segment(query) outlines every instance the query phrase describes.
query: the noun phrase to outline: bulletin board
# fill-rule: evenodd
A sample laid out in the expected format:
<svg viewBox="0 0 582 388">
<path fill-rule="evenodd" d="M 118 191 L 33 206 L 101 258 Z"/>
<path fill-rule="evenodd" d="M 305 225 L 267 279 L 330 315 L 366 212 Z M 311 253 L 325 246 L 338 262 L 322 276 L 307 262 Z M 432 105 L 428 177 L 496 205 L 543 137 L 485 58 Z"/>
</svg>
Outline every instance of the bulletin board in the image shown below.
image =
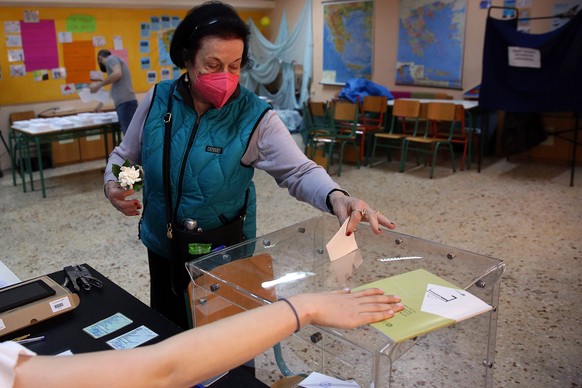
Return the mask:
<svg viewBox="0 0 582 388">
<path fill-rule="evenodd" d="M 96 56 L 99 50 L 107 49 L 127 62 L 130 71 L 135 93 L 147 92 L 157 81 L 178 77 L 181 71 L 174 67 L 169 57 L 169 47 L 173 30 L 189 10 L 163 9 L 133 9 L 14 7 L 0 7 L 0 105 L 7 105 L 79 99 L 77 93 L 97 76 L 107 77 L 99 69 Z M 260 25 L 259 21 L 268 11 L 254 10 L 240 10 L 239 14 L 243 20 L 253 19 L 256 25 Z"/>
</svg>

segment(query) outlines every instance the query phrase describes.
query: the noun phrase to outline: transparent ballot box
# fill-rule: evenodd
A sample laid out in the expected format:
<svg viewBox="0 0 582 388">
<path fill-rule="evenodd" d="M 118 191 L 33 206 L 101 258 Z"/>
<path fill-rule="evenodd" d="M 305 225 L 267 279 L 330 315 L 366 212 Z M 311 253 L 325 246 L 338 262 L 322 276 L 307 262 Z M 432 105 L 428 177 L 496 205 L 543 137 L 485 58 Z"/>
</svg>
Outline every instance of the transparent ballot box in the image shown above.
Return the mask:
<svg viewBox="0 0 582 388">
<path fill-rule="evenodd" d="M 493 307 L 489 311 L 406 340 L 396 341 L 370 325 L 348 330 L 309 325 L 255 359 L 257 377 L 267 384 L 272 384 L 287 376 L 301 375 L 306 376 L 315 371 L 341 380 L 354 380 L 362 387 L 458 386 L 492 386 L 500 282 L 505 266 L 500 260 L 384 229 L 381 235 L 375 235 L 367 225 L 360 225 L 356 234 L 357 250 L 331 262 L 325 246 L 341 227 L 336 217 L 325 214 L 185 263 L 192 280 L 189 291 L 194 326 L 198 326 L 249 309 L 300 293 L 359 287 L 378 280 L 420 269 L 425 270 L 466 291 Z M 295 272 L 310 272 L 309 276 L 291 281 L 277 283 L 283 276 Z M 406 308 L 407 301 L 403 298 L 402 302 Z"/>
</svg>

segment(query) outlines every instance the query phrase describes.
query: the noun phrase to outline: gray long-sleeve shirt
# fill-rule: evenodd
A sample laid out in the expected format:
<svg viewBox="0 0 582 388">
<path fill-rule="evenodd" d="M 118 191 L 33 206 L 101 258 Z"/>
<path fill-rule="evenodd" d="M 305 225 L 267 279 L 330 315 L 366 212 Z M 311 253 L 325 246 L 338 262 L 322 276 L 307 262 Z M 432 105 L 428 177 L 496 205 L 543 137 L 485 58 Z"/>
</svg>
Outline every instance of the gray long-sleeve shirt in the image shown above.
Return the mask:
<svg viewBox="0 0 582 388">
<path fill-rule="evenodd" d="M 286 188 L 292 196 L 301 201 L 308 203 L 322 211 L 329 212 L 326 202 L 327 196 L 330 191 L 340 187 L 331 178 L 324 169 L 305 156 L 291 136 L 287 128 L 277 114 L 273 111 L 269 111 L 261 120 L 250 141 L 248 148 L 240 162 L 265 171 L 274 177 L 279 186 Z M 126 159 L 135 164 L 141 165 L 143 129 L 153 94 L 152 88 L 140 104 L 120 145 L 115 148 L 109 158 L 104 177 L 105 182 L 116 180 L 112 172 L 112 164 L 122 165 Z M 143 178 L 147 182 L 147 175 Z"/>
</svg>

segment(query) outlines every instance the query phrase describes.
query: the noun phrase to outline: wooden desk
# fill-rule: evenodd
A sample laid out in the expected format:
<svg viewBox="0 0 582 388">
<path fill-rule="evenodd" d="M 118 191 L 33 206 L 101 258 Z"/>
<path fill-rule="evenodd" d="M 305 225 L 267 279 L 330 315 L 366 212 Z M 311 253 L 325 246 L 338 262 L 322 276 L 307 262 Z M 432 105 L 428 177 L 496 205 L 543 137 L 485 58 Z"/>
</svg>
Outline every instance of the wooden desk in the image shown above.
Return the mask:
<svg viewBox="0 0 582 388">
<path fill-rule="evenodd" d="M 58 107 L 49 109 L 42 112 L 38 114 L 38 118 L 53 118 L 71 116 L 85 113 L 98 113 L 114 112 L 115 108 L 113 106 L 109 107 L 100 108 L 102 109 L 98 112 L 93 109 L 61 109 Z"/>
<path fill-rule="evenodd" d="M 34 185 L 29 144 L 35 144 L 42 194 L 46 198 L 41 150 L 41 144 L 96 135 L 104 135 L 104 145 L 105 149 L 104 153 L 106 161 L 110 152 L 108 142 L 108 135 L 112 134 L 114 139 L 120 138 L 120 127 L 115 113 L 85 113 L 62 118 L 42 119 L 35 119 L 14 122 L 10 129 L 9 147 L 12 155 L 13 184 L 16 185 L 16 150 L 19 150 L 20 174 L 22 179 L 23 191 L 26 192 L 26 184 L 25 173 L 22 167 L 24 165 L 29 176 L 31 188 L 34 192 Z"/>
<path fill-rule="evenodd" d="M 71 350 L 73 354 L 111 349 L 105 342 L 123 333 L 144 325 L 159 335 L 145 344 L 152 344 L 179 333 L 182 329 L 153 310 L 93 268 L 86 264 L 82 264 L 89 270 L 92 275 L 103 282 L 103 288 L 92 287 L 88 292 L 82 289 L 78 293 L 81 302 L 76 308 L 68 312 L 8 334 L 0 340 L 6 340 L 30 333 L 32 337 L 44 335 L 46 340 L 28 345 L 31 350 L 42 355 L 52 355 L 60 353 L 66 350 Z M 110 316 L 118 312 L 123 314 L 134 322 L 120 330 L 96 340 L 81 329 Z M 59 284 L 63 284 L 65 279 L 65 272 L 61 270 L 47 275 Z"/>
</svg>

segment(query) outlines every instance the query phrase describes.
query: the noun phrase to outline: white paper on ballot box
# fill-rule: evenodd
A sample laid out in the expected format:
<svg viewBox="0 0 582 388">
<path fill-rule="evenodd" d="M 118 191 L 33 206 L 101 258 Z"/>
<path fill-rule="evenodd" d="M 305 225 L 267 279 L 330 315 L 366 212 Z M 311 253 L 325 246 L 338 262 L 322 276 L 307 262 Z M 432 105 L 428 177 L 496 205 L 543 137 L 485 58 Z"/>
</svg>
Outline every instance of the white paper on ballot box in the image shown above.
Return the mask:
<svg viewBox="0 0 582 388">
<path fill-rule="evenodd" d="M 454 320 L 458 322 L 490 310 L 492 307 L 477 297 L 465 290 L 446 287 L 429 283 L 426 288 L 426 292 L 421 309 L 421 311 L 437 315 Z"/>
</svg>

